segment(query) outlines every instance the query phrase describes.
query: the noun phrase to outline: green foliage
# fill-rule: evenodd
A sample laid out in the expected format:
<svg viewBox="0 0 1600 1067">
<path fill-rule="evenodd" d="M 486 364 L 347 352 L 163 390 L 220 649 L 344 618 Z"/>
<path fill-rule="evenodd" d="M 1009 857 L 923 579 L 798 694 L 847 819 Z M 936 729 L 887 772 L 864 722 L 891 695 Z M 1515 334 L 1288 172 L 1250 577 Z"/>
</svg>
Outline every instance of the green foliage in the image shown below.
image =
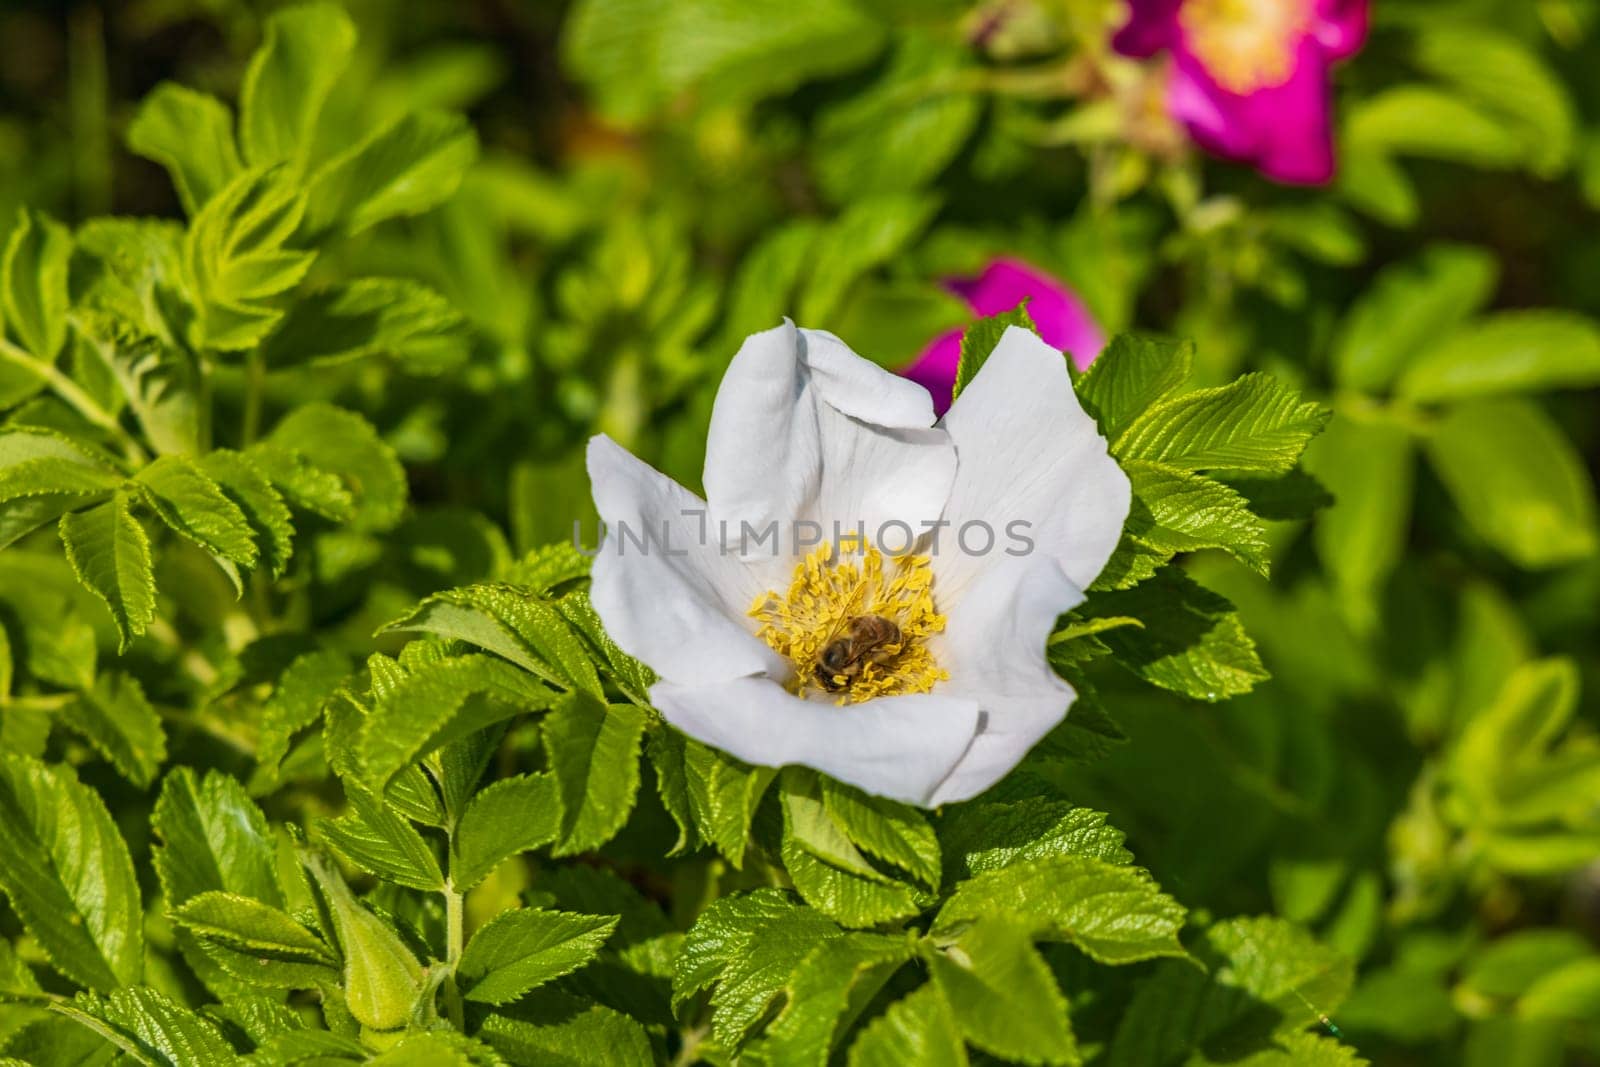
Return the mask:
<svg viewBox="0 0 1600 1067">
<path fill-rule="evenodd" d="M 1551 1067 L 1600 1055 L 1600 960 L 1590 936 L 1600 765 L 1592 697 L 1600 588 L 1593 465 L 1600 340 L 1589 207 L 1600 205 L 1600 137 L 1592 127 L 1597 24 L 1584 5 L 1385 1 L 1361 53 L 1333 67 L 1334 181 L 1291 189 L 1201 156 L 1164 110 L 1171 61 L 1114 55 L 1115 4 L 578 0 L 570 5 L 141 5 L 137 15 L 79 4 L 67 19 L 0 13 L 6 68 L 0 166 L 0 1061 L 31 1064 L 940 1065 L 1007 1062 L 1115 1067 L 1411 1064 Z M 898 371 L 941 334 L 962 334 L 953 395 L 969 385 L 1006 329 L 1058 326 L 1047 293 L 978 317 L 964 285 L 1000 258 L 1020 259 L 1072 289 L 1108 344 L 1070 354 L 1074 390 L 1133 488 L 1114 558 L 1049 637 L 1047 660 L 1076 694 L 1068 716 L 985 796 L 930 812 L 882 799 L 802 767 L 754 767 L 676 730 L 651 707 L 656 673 L 615 644 L 588 596 L 593 517 L 582 446 L 601 431 L 693 489 L 718 378 L 744 336 L 791 317 Z"/>
</svg>

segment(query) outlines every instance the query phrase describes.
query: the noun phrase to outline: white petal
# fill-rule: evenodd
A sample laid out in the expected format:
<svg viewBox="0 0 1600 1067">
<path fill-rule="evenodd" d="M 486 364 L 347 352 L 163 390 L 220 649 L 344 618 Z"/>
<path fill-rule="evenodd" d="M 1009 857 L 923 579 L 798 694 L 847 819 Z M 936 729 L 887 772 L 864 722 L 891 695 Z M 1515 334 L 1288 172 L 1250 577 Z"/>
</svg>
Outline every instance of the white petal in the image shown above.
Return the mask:
<svg viewBox="0 0 1600 1067">
<path fill-rule="evenodd" d="M 691 493 L 602 435 L 590 439 L 587 460 L 596 508 L 608 527 L 592 566 L 591 601 L 610 635 L 624 651 L 648 664 L 660 677 L 691 686 L 765 672 L 782 679 L 791 668 L 754 633 L 745 613 L 757 595 L 769 588 L 767 579 L 736 558 L 725 555 L 701 527 L 706 505 Z"/>
<path fill-rule="evenodd" d="M 753 764 L 773 767 L 796 764 L 814 768 L 871 793 L 914 804 L 926 805 L 935 788 L 944 780 L 971 743 L 979 717 L 977 705 L 970 700 L 933 693 L 885 697 L 849 707 L 800 699 L 766 678 L 743 678 L 699 688 L 660 682 L 651 689 L 651 701 L 668 721 L 694 738 Z"/>
<path fill-rule="evenodd" d="M 1010 327 L 980 371 L 958 398 L 941 423 L 955 442 L 960 465 L 945 515 L 952 527 L 943 533 L 935 561 L 936 595 L 953 599 L 1000 554 L 1029 552 L 1054 559 L 1074 585 L 1086 588 L 1100 572 L 1118 542 L 1131 500 L 1130 481 L 1108 454 L 1108 445 L 1072 391 L 1065 358 L 1029 331 Z M 994 551 L 980 554 L 987 536 L 977 527 L 965 539 L 972 551 L 961 550 L 960 529 L 968 522 L 985 522 L 994 535 Z"/>
<path fill-rule="evenodd" d="M 1058 615 L 1082 601 L 1083 595 L 1051 558 L 1035 556 L 1000 560 L 969 584 L 959 602 L 949 606 L 947 628 L 930 643 L 931 651 L 950 677 L 935 693 L 974 700 L 984 711 L 978 735 L 967 753 L 931 798 L 934 804 L 964 800 L 982 792 L 1006 775 L 1049 730 L 1061 721 L 1076 694 L 1055 672 L 1046 660 L 1046 644 Z"/>
<path fill-rule="evenodd" d="M 789 323 L 749 338 L 732 361 L 716 397 L 708 437 L 704 481 L 713 516 L 728 523 L 732 545 L 744 521 L 757 533 L 776 522 L 784 557 L 795 551 L 795 538 L 829 539 L 862 526 L 875 542 L 887 521 L 901 521 L 918 534 L 941 514 L 956 470 L 956 456 L 947 434 L 935 427 L 930 395 L 921 387 L 857 356 L 830 333 L 797 329 Z M 905 533 L 897 526 L 884 536 L 896 550 Z M 819 523 L 821 530 L 794 531 L 795 519 Z M 747 539 L 742 550 L 775 554 L 765 546 L 753 549 Z"/>
</svg>

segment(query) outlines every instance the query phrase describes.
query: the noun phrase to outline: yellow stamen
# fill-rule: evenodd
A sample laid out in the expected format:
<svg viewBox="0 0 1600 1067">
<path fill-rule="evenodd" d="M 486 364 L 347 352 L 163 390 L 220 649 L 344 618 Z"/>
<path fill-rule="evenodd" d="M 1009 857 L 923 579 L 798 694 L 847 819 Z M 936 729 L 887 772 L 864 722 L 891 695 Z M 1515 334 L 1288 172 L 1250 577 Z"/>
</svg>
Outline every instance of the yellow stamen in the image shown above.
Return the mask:
<svg viewBox="0 0 1600 1067">
<path fill-rule="evenodd" d="M 1221 86 L 1234 93 L 1243 94 L 1284 84 L 1294 72 L 1294 52 L 1312 19 L 1311 0 L 1183 0 L 1178 16 L 1190 49 Z"/>
<path fill-rule="evenodd" d="M 836 697 L 839 704 L 856 703 L 879 696 L 927 692 L 949 676 L 934 663 L 925 639 L 944 628 L 946 618 L 934 609 L 930 560 L 927 556 L 902 556 L 887 560 L 877 548 L 849 537 L 834 545 L 821 545 L 797 564 L 787 591 L 762 594 L 748 612 L 761 623 L 757 635 L 792 663 L 796 672 L 788 687 L 800 697 L 815 693 Z M 867 614 L 882 616 L 900 627 L 901 643 L 883 647 L 883 662 L 867 661 L 853 677 L 833 676 L 836 692 L 825 687 L 815 674 L 824 648 L 851 633 L 851 620 Z"/>
</svg>

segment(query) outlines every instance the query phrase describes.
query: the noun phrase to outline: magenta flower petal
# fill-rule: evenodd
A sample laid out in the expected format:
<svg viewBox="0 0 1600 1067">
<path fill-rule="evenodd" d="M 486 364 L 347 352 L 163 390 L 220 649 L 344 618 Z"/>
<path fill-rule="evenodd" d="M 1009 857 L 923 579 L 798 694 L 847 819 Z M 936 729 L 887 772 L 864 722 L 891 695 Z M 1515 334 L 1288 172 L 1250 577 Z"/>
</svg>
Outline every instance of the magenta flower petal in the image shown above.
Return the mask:
<svg viewBox="0 0 1600 1067">
<path fill-rule="evenodd" d="M 1196 58 L 1182 51 L 1178 54 L 1170 84 L 1169 107 L 1200 145 L 1218 156 L 1253 163 L 1267 177 L 1283 183 L 1318 184 L 1329 181 L 1335 172 L 1331 128 L 1331 87 L 1327 64 L 1318 43 L 1308 36 L 1297 45 L 1293 75 L 1283 84 L 1240 95 L 1222 88 Z"/>
<path fill-rule="evenodd" d="M 1365 42 L 1370 22 L 1370 0 L 1318 0 L 1315 20 L 1311 32 L 1329 60 L 1344 59 L 1355 54 Z"/>
<path fill-rule="evenodd" d="M 1066 351 L 1080 370 L 1086 368 L 1105 346 L 1105 336 L 1077 295 L 1056 279 L 1020 260 L 1002 257 L 991 262 L 979 276 L 967 279 L 947 279 L 945 286 L 965 299 L 976 315 L 987 316 L 1007 312 L 1028 300 L 1028 311 L 1044 341 L 1052 347 Z M 933 396 L 936 413 L 941 414 L 948 408 L 959 360 L 962 329 L 955 329 L 935 338 L 901 374 L 927 388 Z"/>
<path fill-rule="evenodd" d="M 1183 0 L 1128 0 L 1129 20 L 1113 37 L 1113 48 L 1121 54 L 1146 59 L 1162 50 L 1174 47 L 1179 39 L 1178 13 Z"/>
</svg>

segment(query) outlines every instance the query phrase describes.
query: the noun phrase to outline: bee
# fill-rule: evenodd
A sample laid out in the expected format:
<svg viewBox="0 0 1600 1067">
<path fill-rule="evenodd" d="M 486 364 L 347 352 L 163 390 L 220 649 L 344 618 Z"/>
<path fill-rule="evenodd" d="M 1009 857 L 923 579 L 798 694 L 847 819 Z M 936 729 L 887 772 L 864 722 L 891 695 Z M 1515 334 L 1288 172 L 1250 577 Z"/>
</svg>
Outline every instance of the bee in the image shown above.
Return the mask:
<svg viewBox="0 0 1600 1067">
<path fill-rule="evenodd" d="M 848 633 L 833 640 L 823 648 L 814 672 L 817 683 L 828 692 L 842 691 L 859 675 L 868 663 L 884 664 L 901 650 L 902 636 L 899 626 L 893 620 L 874 614 L 866 614 L 849 619 Z"/>
</svg>

